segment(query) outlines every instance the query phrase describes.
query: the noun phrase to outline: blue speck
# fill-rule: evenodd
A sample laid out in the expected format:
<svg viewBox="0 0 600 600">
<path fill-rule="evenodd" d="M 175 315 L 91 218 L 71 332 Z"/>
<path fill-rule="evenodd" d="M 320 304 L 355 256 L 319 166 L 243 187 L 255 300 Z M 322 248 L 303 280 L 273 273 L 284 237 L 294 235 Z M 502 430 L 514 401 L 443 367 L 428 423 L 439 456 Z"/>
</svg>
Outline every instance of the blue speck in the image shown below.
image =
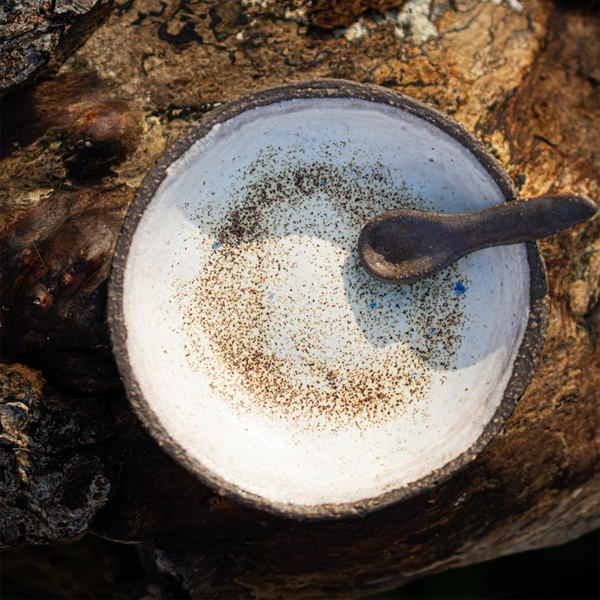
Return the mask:
<svg viewBox="0 0 600 600">
<path fill-rule="evenodd" d="M 415 371 L 411 371 L 410 374 L 411 377 L 415 378 L 419 378 L 419 374 Z"/>
<path fill-rule="evenodd" d="M 467 290 L 466 286 L 460 281 L 457 281 L 454 286 L 454 290 L 457 296 L 459 296 L 466 292 Z"/>
<path fill-rule="evenodd" d="M 437 333 L 436 329 L 431 329 L 428 331 L 428 335 L 433 336 L 437 335 Z"/>
<path fill-rule="evenodd" d="M 319 184 L 322 186 L 326 184 L 327 183 L 327 179 L 325 177 L 321 177 L 320 180 Z"/>
<path fill-rule="evenodd" d="M 377 306 L 376 302 L 371 302 L 369 306 L 371 307 L 369 308 L 376 308 Z"/>
<path fill-rule="evenodd" d="M 214 250 L 218 250 L 221 246 L 221 244 L 220 242 L 216 242 L 212 245 L 212 249 Z"/>
<path fill-rule="evenodd" d="M 274 293 L 270 292 L 272 293 L 269 293 L 268 298 L 272 300 L 276 297 L 275 296 Z"/>
</svg>

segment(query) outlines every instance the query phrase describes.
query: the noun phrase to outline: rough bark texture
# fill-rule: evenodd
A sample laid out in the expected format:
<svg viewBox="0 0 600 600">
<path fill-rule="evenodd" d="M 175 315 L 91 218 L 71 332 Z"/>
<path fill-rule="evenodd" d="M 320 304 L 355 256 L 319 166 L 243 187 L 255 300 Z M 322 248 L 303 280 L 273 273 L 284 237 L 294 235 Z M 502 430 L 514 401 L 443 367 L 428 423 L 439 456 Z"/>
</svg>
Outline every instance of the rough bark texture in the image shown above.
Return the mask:
<svg viewBox="0 0 600 600">
<path fill-rule="evenodd" d="M 600 438 L 600 218 L 541 243 L 550 285 L 550 321 L 544 351 L 531 385 L 503 430 L 469 467 L 433 491 L 364 518 L 327 522 L 296 522 L 249 509 L 217 496 L 160 451 L 131 414 L 111 362 L 104 319 L 105 289 L 114 242 L 127 205 L 145 172 L 171 141 L 216 104 L 273 84 L 325 76 L 379 84 L 423 100 L 450 114 L 476 134 L 503 163 L 527 197 L 551 191 L 583 192 L 598 200 L 600 41 L 596 2 L 446 0 L 396 2 L 393 12 L 360 14 L 367 6 L 385 9 L 392 3 L 353 2 L 342 19 L 337 2 L 290 0 L 129 0 L 119 3 L 106 23 L 65 63 L 58 75 L 8 95 L 4 109 L 0 182 L 4 203 L 3 295 L 4 355 L 42 371 L 15 364 L 4 364 L 1 460 L 6 477 L 0 488 L 4 547 L 69 542 L 89 531 L 111 540 L 139 543 L 139 569 L 122 582 L 118 562 L 108 560 L 116 544 L 86 540 L 62 549 L 23 548 L 9 553 L 3 567 L 18 574 L 25 558 L 36 558 L 38 581 L 52 591 L 78 597 L 96 597 L 101 576 L 94 565 L 105 565 L 105 585 L 124 597 L 147 585 L 157 597 L 346 597 L 395 586 L 422 575 L 511 553 L 565 542 L 598 526 Z"/>
<path fill-rule="evenodd" d="M 363 14 L 366 10 L 371 9 L 382 13 L 388 10 L 402 6 L 406 0 L 350 0 L 342 2 L 338 2 L 329 0 L 314 0 L 309 9 L 310 23 L 315 26 L 329 29 L 338 28 L 342 28 L 350 26 L 356 18 Z"/>
<path fill-rule="evenodd" d="M 72 1 L 58 0 L 5 0 L 0 7 L 0 96 L 41 75 L 45 70 L 59 67 L 61 62 L 76 48 L 81 45 L 110 10 L 114 0 L 76 0 Z"/>
<path fill-rule="evenodd" d="M 85 534 L 95 513 L 106 504 L 111 485 L 105 458 L 100 457 L 94 446 L 103 443 L 110 437 L 112 416 L 104 401 L 67 397 L 49 388 L 39 373 L 21 365 L 0 363 L 1 388 L 0 421 L 2 425 L 0 463 L 2 478 L 2 511 L 0 515 L 0 534 L 3 546 L 12 546 L 19 543 L 44 544 L 76 540 Z"/>
</svg>

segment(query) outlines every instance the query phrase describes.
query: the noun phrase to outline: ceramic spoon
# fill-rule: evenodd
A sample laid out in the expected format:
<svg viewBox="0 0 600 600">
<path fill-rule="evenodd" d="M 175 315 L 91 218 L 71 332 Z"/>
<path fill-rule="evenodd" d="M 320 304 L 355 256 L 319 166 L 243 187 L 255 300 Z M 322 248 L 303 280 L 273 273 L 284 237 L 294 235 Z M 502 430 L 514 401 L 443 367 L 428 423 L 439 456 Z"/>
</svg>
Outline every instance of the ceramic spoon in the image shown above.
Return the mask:
<svg viewBox="0 0 600 600">
<path fill-rule="evenodd" d="M 405 209 L 394 210 L 378 215 L 367 223 L 361 232 L 358 243 L 360 260 L 368 273 L 374 278 L 386 283 L 409 284 L 423 279 L 448 266 L 464 256 L 482 248 L 528 242 L 551 235 L 591 218 L 598 211 L 595 203 L 587 196 L 557 195 L 518 200 L 500 204 L 479 212 L 462 214 L 443 214 Z"/>
</svg>

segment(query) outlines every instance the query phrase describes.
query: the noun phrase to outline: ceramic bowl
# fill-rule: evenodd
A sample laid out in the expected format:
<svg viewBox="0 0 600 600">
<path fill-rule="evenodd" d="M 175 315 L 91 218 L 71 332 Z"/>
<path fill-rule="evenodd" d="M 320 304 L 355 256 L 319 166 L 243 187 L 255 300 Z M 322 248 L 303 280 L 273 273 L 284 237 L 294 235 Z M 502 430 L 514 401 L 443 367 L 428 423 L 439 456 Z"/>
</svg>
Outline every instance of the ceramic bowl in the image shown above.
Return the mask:
<svg viewBox="0 0 600 600">
<path fill-rule="evenodd" d="M 457 122 L 410 98 L 380 88 L 336 80 L 320 80 L 264 90 L 229 103 L 208 114 L 163 156 L 145 179 L 131 207 L 117 247 L 110 284 L 109 315 L 115 355 L 132 404 L 148 430 L 168 453 L 219 492 L 259 508 L 298 518 L 330 518 L 364 514 L 431 488 L 472 461 L 503 425 L 528 384 L 543 340 L 546 287 L 544 268 L 535 243 L 483 249 L 428 279 L 408 286 L 390 286 L 371 279 L 360 266 L 356 241 L 363 225 L 379 212 L 405 207 L 451 213 L 474 212 L 518 196 L 501 166 Z"/>
</svg>

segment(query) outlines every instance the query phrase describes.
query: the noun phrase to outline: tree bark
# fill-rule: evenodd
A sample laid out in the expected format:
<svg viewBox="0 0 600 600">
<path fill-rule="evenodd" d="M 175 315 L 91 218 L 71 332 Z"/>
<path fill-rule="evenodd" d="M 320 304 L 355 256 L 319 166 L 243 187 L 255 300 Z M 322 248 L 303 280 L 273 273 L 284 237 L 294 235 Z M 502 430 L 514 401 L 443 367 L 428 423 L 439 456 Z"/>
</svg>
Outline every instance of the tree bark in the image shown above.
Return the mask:
<svg viewBox="0 0 600 600">
<path fill-rule="evenodd" d="M 105 321 L 106 284 L 114 245 L 129 202 L 145 173 L 165 148 L 212 107 L 249 92 L 290 81 L 335 77 L 381 85 L 425 101 L 462 122 L 503 163 L 525 197 L 560 191 L 586 193 L 598 201 L 600 41 L 596 2 L 449 0 L 393 2 L 348 2 L 346 11 L 334 0 L 179 0 L 129 0 L 117 3 L 111 15 L 57 72 L 8 95 L 3 106 L 0 188 L 3 199 L 3 347 L 0 458 L 5 476 L 0 488 L 2 546 L 13 549 L 3 561 L 6 571 L 23 574 L 23 559 L 36 556 L 38 581 L 52 591 L 75 597 L 131 596 L 148 587 L 153 597 L 348 597 L 391 588 L 420 576 L 516 552 L 566 542 L 598 526 L 600 438 L 600 217 L 541 243 L 550 289 L 549 323 L 545 346 L 532 382 L 506 425 L 475 461 L 437 489 L 363 518 L 303 523 L 252 510 L 216 495 L 161 451 L 132 416 L 112 359 Z M 138 543 L 136 558 L 112 542 Z M 64 544 L 83 538 L 70 546 L 46 550 L 33 545 Z M 63 557 L 66 568 L 45 568 Z M 124 576 L 123 564 L 136 564 Z"/>
<path fill-rule="evenodd" d="M 71 2 L 58 2 L 48 3 L 41 0 L 6 0 L 0 7 L 0 44 L 3 53 L 0 62 L 0 96 L 11 91 L 40 76 L 45 72 L 58 68 L 65 58 L 84 42 L 87 37 L 110 11 L 114 0 L 75 0 Z"/>
</svg>

